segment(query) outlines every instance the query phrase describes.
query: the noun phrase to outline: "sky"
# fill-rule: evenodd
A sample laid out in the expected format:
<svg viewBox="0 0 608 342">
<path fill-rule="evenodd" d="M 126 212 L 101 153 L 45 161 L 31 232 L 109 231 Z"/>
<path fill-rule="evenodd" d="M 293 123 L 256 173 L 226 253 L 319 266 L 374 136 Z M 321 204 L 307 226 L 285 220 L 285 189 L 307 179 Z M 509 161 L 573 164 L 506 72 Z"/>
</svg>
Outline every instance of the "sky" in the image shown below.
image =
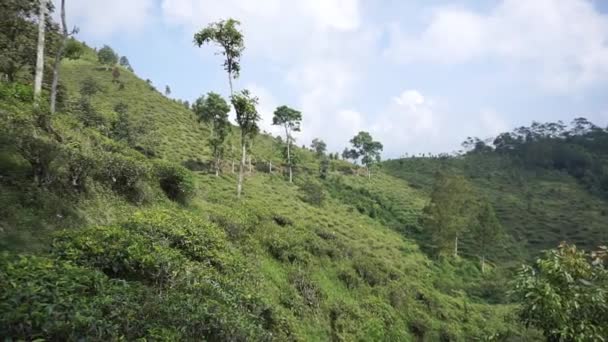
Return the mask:
<svg viewBox="0 0 608 342">
<path fill-rule="evenodd" d="M 296 136 L 299 144 L 309 144 L 315 136 L 326 141 L 330 151 L 340 152 L 358 131 L 367 131 L 384 144 L 384 158 L 395 158 L 408 154 L 452 152 L 460 149 L 460 144 L 468 135 L 486 139 L 534 121 L 564 121 L 583 116 L 605 128 L 608 121 L 608 0 L 483 0 L 476 1 L 406 0 L 111 0 L 66 0 L 68 25 L 81 28 L 77 38 L 97 47 L 107 44 L 128 58 L 139 77 L 151 79 L 160 90 L 170 85 L 172 97 L 191 101 L 210 91 L 229 95 L 227 75 L 222 66 L 223 60 L 215 46 L 194 47 L 193 34 L 211 22 L 231 17 L 240 21 L 245 40 L 241 76 L 234 83 L 236 89 L 248 89 L 258 97 L 262 129 L 276 135 L 282 132 L 272 124 L 272 113 L 277 106 L 287 105 L 303 112 L 302 131 Z"/>
</svg>

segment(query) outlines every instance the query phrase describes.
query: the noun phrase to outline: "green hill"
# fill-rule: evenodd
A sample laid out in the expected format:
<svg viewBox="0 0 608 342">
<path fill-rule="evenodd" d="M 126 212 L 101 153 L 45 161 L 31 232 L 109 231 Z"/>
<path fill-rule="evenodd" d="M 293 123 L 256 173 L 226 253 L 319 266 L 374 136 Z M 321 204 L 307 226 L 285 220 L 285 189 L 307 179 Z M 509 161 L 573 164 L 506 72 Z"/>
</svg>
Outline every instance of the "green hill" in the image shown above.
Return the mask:
<svg viewBox="0 0 608 342">
<path fill-rule="evenodd" d="M 1 83 L 0 214 L 0 287 L 0 335 L 26 339 L 72 340 L 83 338 L 95 340 L 148 338 L 154 340 L 263 340 L 404 341 L 535 340 L 538 335 L 515 322 L 514 305 L 507 300 L 509 267 L 565 240 L 590 248 L 607 239 L 605 198 L 585 187 L 590 178 L 578 178 L 566 171 L 522 165 L 517 159 L 495 153 L 475 153 L 449 158 L 414 158 L 386 161 L 368 180 L 356 166 L 342 160 L 331 160 L 328 178 L 319 179 L 319 161 L 310 150 L 295 149 L 300 159 L 292 185 L 282 176 L 279 141 L 269 135 L 259 135 L 252 144 L 252 169 L 246 175 L 244 199 L 236 200 L 231 160 L 237 158 L 238 129 L 233 127 L 222 175 L 216 177 L 209 171 L 210 151 L 206 142 L 210 132 L 183 103 L 166 97 L 127 69 L 119 68 L 119 74 L 98 64 L 94 50 L 87 49 L 81 59 L 63 62 L 61 73 L 65 90 L 59 113 L 50 117 L 43 108 L 33 109 L 29 84 Z M 438 260 L 426 253 L 428 239 L 419 221 L 438 170 L 467 176 L 479 195 L 490 200 L 508 236 L 489 259 L 496 266 L 482 275 L 466 235 L 463 241 L 464 259 Z M 268 172 L 268 160 L 276 166 L 273 173 Z"/>
</svg>

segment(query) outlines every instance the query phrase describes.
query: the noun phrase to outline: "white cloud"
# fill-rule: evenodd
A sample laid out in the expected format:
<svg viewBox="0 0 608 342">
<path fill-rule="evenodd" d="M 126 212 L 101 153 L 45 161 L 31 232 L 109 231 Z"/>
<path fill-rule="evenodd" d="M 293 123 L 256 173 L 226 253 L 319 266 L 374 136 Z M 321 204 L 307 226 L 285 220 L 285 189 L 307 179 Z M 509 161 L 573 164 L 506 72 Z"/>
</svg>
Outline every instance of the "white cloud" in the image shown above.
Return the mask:
<svg viewBox="0 0 608 342">
<path fill-rule="evenodd" d="M 302 132 L 298 137 L 298 143 L 308 144 L 315 137 L 325 138 L 331 150 L 344 146 L 348 136 L 342 128 L 345 123 L 340 117 L 348 103 L 353 91 L 366 71 L 364 65 L 368 62 L 363 58 L 374 51 L 369 47 L 375 43 L 379 33 L 363 27 L 359 0 L 312 0 L 302 1 L 280 0 L 226 0 L 222 1 L 200 0 L 163 0 L 161 8 L 166 22 L 184 27 L 184 32 L 189 35 L 213 21 L 230 17 L 239 18 L 246 40 L 246 48 L 243 58 L 242 78 L 247 80 L 247 62 L 264 64 L 279 74 L 282 79 L 272 89 L 284 86 L 284 93 L 293 94 L 291 103 L 287 103 L 276 93 L 272 94 L 266 89 L 251 89 L 253 93 L 261 97 L 273 98 L 272 106 L 279 104 L 287 104 L 303 112 Z"/>
<path fill-rule="evenodd" d="M 527 65 L 529 71 L 542 87 L 549 90 L 562 91 L 584 87 L 600 81 L 608 80 L 608 16 L 597 12 L 590 2 L 583 0 L 536 0 L 532 1 L 504 0 L 487 14 L 480 14 L 471 10 L 450 6 L 436 8 L 423 31 L 415 35 L 406 33 L 401 25 L 393 24 L 389 32 L 390 40 L 389 46 L 385 53 L 395 61 L 408 63 L 412 62 L 459 63 L 475 61 L 483 61 L 491 58 L 512 63 L 519 66 Z"/>
<path fill-rule="evenodd" d="M 102 1 L 94 0 L 89 0 L 85 1 L 66 1 L 66 10 L 68 17 L 68 25 L 77 25 L 81 29 L 81 33 L 91 36 L 98 37 L 106 37 L 117 33 L 124 34 L 132 34 L 141 32 L 152 18 L 152 11 L 155 6 L 155 0 L 106 0 Z M 59 8 L 59 0 L 53 0 L 56 8 Z"/>
</svg>

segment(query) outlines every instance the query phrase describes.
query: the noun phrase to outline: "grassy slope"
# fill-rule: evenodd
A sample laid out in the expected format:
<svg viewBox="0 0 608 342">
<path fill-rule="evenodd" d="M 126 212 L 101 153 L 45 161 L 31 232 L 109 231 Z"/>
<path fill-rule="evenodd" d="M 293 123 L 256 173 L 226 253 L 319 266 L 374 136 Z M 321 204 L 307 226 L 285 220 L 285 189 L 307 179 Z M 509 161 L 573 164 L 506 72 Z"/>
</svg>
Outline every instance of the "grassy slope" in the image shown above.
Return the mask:
<svg viewBox="0 0 608 342">
<path fill-rule="evenodd" d="M 432 186 L 434 172 L 442 168 L 454 173 L 460 173 L 467 176 L 480 194 L 488 198 L 492 203 L 503 226 L 513 239 L 508 248 L 519 249 L 510 254 L 536 255 L 542 249 L 553 248 L 562 241 L 567 241 L 588 249 L 597 247 L 599 243 L 608 240 L 606 201 L 590 194 L 572 177 L 566 173 L 539 169 L 527 170 L 510 161 L 495 155 L 468 155 L 464 157 L 443 161 L 438 159 L 418 158 L 388 161 L 384 163 L 384 171 L 394 176 L 408 181 L 415 187 L 428 192 Z"/>
<path fill-rule="evenodd" d="M 418 215 L 427 200 L 424 189 L 413 188 L 405 180 L 389 175 L 396 170 L 388 168 L 390 172 L 376 174 L 370 182 L 364 177 L 333 171 L 329 180 L 324 183 L 329 196 L 324 206 L 316 207 L 302 202 L 299 186 L 308 175 L 301 171 L 296 174 L 297 184 L 289 185 L 281 176 L 257 172 L 247 176 L 245 187 L 245 201 L 235 202 L 235 177 L 228 172 L 218 178 L 203 172 L 198 173 L 199 194 L 187 210 L 208 218 L 224 228 L 232 238 L 233 244 L 255 266 L 252 278 L 258 280 L 263 298 L 278 308 L 295 331 L 295 337 L 304 340 L 414 340 L 423 335 L 425 340 L 439 340 L 440 336 L 469 341 L 473 337 L 487 336 L 497 331 L 518 331 L 517 327 L 505 319 L 512 307 L 506 305 L 489 305 L 466 295 L 464 291 L 483 279 L 476 268 L 464 260 L 459 265 L 434 263 L 423 254 L 413 240 L 406 239 L 401 232 L 416 224 Z M 192 113 L 173 101 L 150 89 L 146 83 L 124 69 L 120 77 L 126 88 L 120 91 L 111 81 L 111 72 L 98 69 L 90 51 L 82 60 L 67 61 L 62 69 L 63 79 L 71 96 L 76 97 L 79 81 L 92 76 L 104 89 L 94 97 L 93 104 L 108 116 L 114 115 L 112 108 L 119 102 L 126 103 L 132 116 L 137 120 L 153 122 L 157 128 L 156 150 L 161 157 L 178 162 L 194 159 L 207 159 L 208 151 L 205 141 L 209 130 L 197 123 Z M 73 206 L 81 219 L 69 221 L 49 219 L 48 230 L 109 223 L 121 220 L 137 208 L 118 197 L 100 191 L 90 198 L 80 200 Z M 272 139 L 261 135 L 254 144 L 253 153 L 257 160 L 276 159 L 271 149 Z M 302 169 L 314 170 L 318 167 L 311 153 L 300 150 L 303 160 Z M 22 249 L 41 250 L 48 239 L 47 233 L 37 237 L 38 247 L 27 246 Z M 51 213 L 39 211 L 31 221 L 42 220 Z M 345 162 L 333 162 L 333 168 L 345 168 Z M 27 227 L 32 222 L 18 222 L 14 227 Z M 157 205 L 175 208 L 162 199 Z M 277 224 L 277 219 L 291 222 L 286 225 Z M 33 239 L 31 234 L 21 240 Z"/>
</svg>

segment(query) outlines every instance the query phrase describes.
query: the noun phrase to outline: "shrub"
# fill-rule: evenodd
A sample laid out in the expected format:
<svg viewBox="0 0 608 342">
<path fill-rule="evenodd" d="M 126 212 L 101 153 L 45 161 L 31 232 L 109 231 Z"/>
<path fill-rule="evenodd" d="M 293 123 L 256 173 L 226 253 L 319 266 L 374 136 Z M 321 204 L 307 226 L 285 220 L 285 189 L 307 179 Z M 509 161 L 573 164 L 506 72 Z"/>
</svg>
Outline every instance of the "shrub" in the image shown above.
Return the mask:
<svg viewBox="0 0 608 342">
<path fill-rule="evenodd" d="M 191 172 L 187 169 L 179 165 L 170 163 L 165 161 L 157 161 L 155 164 L 155 169 L 161 188 L 167 196 L 172 200 L 182 204 L 186 204 L 190 198 L 194 196 L 196 188 L 194 178 Z"/>
<path fill-rule="evenodd" d="M 289 280 L 293 287 L 298 291 L 306 305 L 312 308 L 318 308 L 324 297 L 323 293 L 316 283 L 310 280 L 309 274 L 299 269 L 293 272 L 289 276 Z"/>
<path fill-rule="evenodd" d="M 301 198 L 303 201 L 316 206 L 321 206 L 326 198 L 325 190 L 324 192 L 322 185 L 316 182 L 311 181 L 307 181 L 301 188 L 303 195 Z"/>
<path fill-rule="evenodd" d="M 142 203 L 147 200 L 146 196 L 145 182 L 150 178 L 150 166 L 143 160 L 138 160 L 132 157 L 116 153 L 108 153 L 103 155 L 101 162 L 102 165 L 98 177 L 103 182 L 110 185 L 114 191 L 126 196 L 130 200 L 136 203 Z"/>
<path fill-rule="evenodd" d="M 38 257 L 23 257 L 14 258 L 3 255 L 0 259 L 0 322 L 2 335 L 9 340 L 72 340 L 80 340 L 87 336 L 93 337 L 97 340 L 119 338 L 124 332 L 119 332 L 121 319 L 133 317 L 133 312 L 138 306 L 132 302 L 137 295 L 137 289 L 123 282 L 112 281 L 100 272 L 85 269 L 66 263 Z M 136 319 L 130 329 L 137 332 L 138 324 Z"/>
<path fill-rule="evenodd" d="M 141 234 L 157 240 L 166 240 L 171 248 L 178 250 L 185 256 L 191 260 L 207 264 L 222 270 L 232 262 L 233 257 L 227 247 L 225 234 L 222 230 L 209 222 L 186 212 L 174 212 L 167 210 L 148 210 L 135 213 L 133 217 L 123 224 L 126 229 L 134 233 Z"/>
<path fill-rule="evenodd" d="M 372 259 L 363 257 L 358 257 L 354 262 L 354 268 L 358 275 L 371 286 L 380 285 L 386 283 L 388 277 L 382 265 L 373 261 Z"/>
<path fill-rule="evenodd" d="M 22 102 L 29 102 L 33 101 L 33 90 L 31 86 L 19 83 L 8 83 L 0 82 L 0 99 L 5 100 L 3 101 L 16 100 Z"/>
<path fill-rule="evenodd" d="M 269 340 L 270 334 L 261 327 L 270 327 L 264 317 L 268 309 L 253 294 L 218 281 L 201 272 L 194 272 L 185 281 L 161 292 L 136 283 L 110 279 L 100 272 L 79 267 L 70 263 L 46 258 L 28 257 L 17 258 L 0 255 L 0 332 L 6 340 L 46 340 L 57 341 L 160 340 L 164 341 L 185 340 L 244 341 L 250 340 L 261 341 Z"/>
<path fill-rule="evenodd" d="M 71 261 L 79 265 L 97 268 L 111 277 L 145 281 L 158 285 L 162 285 L 170 281 L 179 272 L 179 268 L 186 263 L 185 258 L 178 252 L 147 236 L 134 233 L 121 227 L 112 226 L 110 227 L 94 227 L 75 232 L 71 231 L 66 231 L 56 235 L 52 245 L 53 254 L 63 260 Z"/>
</svg>

